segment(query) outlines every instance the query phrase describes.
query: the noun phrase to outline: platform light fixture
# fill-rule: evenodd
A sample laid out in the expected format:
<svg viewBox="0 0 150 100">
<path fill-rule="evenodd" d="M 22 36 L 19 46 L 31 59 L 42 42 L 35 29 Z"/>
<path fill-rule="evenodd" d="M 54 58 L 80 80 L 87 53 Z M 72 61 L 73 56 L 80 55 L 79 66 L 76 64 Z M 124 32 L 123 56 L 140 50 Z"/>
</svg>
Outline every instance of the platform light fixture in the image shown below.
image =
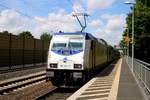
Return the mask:
<svg viewBox="0 0 150 100">
<path fill-rule="evenodd" d="M 135 10 L 134 12 L 135 9 L 134 8 L 135 2 L 133 2 L 130 0 L 127 1 L 123 3 L 125 4 L 134 6 L 133 7 L 132 12 L 132 71 L 133 73 L 134 63 L 134 16 L 135 18 L 134 14 Z"/>
</svg>

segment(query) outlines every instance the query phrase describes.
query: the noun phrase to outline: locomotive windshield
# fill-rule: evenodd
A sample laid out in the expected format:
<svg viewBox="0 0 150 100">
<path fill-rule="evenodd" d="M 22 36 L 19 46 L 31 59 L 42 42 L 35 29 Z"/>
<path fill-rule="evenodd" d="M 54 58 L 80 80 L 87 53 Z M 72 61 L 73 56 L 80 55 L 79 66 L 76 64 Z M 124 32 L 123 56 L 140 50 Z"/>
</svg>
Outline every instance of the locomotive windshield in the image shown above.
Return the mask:
<svg viewBox="0 0 150 100">
<path fill-rule="evenodd" d="M 65 49 L 67 44 L 65 43 L 53 43 L 52 50 L 56 50 Z"/>
<path fill-rule="evenodd" d="M 51 50 L 56 53 L 59 54 L 69 56 L 67 55 L 72 55 L 80 52 L 83 51 L 83 43 L 81 42 L 69 42 L 67 43 L 53 43 L 52 48 Z"/>
<path fill-rule="evenodd" d="M 83 50 L 83 43 L 77 42 L 69 42 L 68 48 L 70 49 L 68 50 Z"/>
</svg>

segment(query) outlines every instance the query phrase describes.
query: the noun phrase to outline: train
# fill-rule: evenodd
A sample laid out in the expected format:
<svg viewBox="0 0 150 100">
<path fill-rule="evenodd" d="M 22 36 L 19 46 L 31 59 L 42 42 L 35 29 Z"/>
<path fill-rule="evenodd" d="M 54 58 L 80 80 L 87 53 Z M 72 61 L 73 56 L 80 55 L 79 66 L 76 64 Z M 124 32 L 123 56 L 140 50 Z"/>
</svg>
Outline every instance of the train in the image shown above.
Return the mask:
<svg viewBox="0 0 150 100">
<path fill-rule="evenodd" d="M 54 33 L 51 40 L 49 48 L 47 65 L 46 74 L 46 78 L 48 82 L 50 80 L 54 85 L 59 86 L 78 86 L 82 85 L 95 75 L 96 73 L 105 68 L 106 65 L 115 59 L 119 56 L 118 51 L 109 45 L 108 45 L 106 41 L 102 39 L 95 38 L 92 34 L 84 32 L 57 32 L 59 33 Z"/>
</svg>

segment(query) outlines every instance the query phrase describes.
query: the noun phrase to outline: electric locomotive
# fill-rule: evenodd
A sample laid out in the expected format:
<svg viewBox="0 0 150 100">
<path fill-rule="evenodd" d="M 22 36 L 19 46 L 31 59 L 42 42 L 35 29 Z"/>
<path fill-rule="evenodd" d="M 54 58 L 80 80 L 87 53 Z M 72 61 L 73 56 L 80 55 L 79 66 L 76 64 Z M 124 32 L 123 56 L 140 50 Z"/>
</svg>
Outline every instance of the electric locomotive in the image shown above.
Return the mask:
<svg viewBox="0 0 150 100">
<path fill-rule="evenodd" d="M 57 33 L 53 34 L 49 49 L 48 56 L 48 61 L 47 65 L 46 76 L 47 80 L 51 80 L 54 85 L 61 86 L 75 86 L 84 84 L 84 83 L 94 75 L 96 71 L 103 68 L 106 64 L 112 60 L 113 60 L 110 55 L 112 54 L 111 49 L 108 49 L 108 45 L 107 44 L 104 40 L 100 39 L 96 39 L 95 37 L 88 33 L 84 32 L 72 32 L 68 33 L 60 32 L 61 33 Z"/>
</svg>

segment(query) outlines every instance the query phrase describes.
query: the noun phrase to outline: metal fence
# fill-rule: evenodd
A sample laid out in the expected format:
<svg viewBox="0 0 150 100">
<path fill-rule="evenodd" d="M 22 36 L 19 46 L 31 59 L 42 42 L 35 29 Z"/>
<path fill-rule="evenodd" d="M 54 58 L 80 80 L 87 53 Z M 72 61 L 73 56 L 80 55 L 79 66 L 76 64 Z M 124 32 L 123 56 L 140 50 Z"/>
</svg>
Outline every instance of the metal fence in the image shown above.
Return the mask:
<svg viewBox="0 0 150 100">
<path fill-rule="evenodd" d="M 149 95 L 150 95 L 150 64 L 147 63 L 137 59 L 134 59 L 134 62 L 133 71 L 136 77 L 143 85 L 143 89 L 146 90 Z M 132 61 L 131 57 L 127 57 L 127 59 L 126 60 L 130 67 L 131 68 L 132 68 L 131 64 L 132 66 Z"/>
<path fill-rule="evenodd" d="M 39 39 L 29 38 L 21 37 L 15 36 L 17 35 L 7 34 L 9 35 L 0 34 L 0 70 L 4 70 L 18 68 L 31 66 L 35 66 L 46 62 L 47 60 L 47 53 L 49 46 L 49 42 L 47 41 L 43 41 Z"/>
</svg>

